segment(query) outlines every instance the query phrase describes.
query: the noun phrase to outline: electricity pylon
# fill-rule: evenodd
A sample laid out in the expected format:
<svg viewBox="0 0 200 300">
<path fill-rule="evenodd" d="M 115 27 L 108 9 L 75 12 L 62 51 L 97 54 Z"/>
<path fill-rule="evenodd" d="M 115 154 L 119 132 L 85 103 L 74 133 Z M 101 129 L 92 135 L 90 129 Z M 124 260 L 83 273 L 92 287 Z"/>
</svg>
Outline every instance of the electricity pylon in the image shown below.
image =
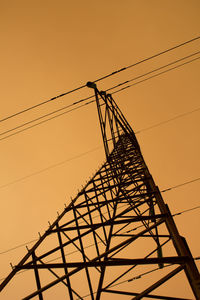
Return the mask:
<svg viewBox="0 0 200 300">
<path fill-rule="evenodd" d="M 17 273 L 23 270 L 28 270 L 34 274 L 34 289 L 26 295 L 23 299 L 79 299 L 89 298 L 93 300 L 106 299 L 114 295 L 115 299 L 185 299 L 174 296 L 174 290 L 171 290 L 171 295 L 163 295 L 165 287 L 170 279 L 183 271 L 194 295 L 195 299 L 200 299 L 200 276 L 186 241 L 179 233 L 169 209 L 165 203 L 158 188 L 155 184 L 142 156 L 135 134 L 110 94 L 99 91 L 94 83 L 88 81 L 87 86 L 94 89 L 106 157 L 106 161 L 71 202 L 57 218 L 18 264 L 14 266 L 12 271 L 0 286 L 1 291 Z M 64 291 L 61 298 L 59 292 L 52 298 L 49 291 L 58 287 Z"/>
</svg>

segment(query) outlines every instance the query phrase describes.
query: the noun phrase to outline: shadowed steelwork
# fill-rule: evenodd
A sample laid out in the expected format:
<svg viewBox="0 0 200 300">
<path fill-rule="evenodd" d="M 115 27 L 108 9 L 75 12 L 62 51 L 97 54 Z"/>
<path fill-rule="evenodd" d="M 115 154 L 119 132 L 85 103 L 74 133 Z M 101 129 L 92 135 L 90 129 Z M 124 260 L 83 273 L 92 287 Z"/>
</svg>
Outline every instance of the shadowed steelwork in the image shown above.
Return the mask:
<svg viewBox="0 0 200 300">
<path fill-rule="evenodd" d="M 164 202 L 158 188 L 155 184 L 142 156 L 139 145 L 132 129 L 111 96 L 103 92 L 99 92 L 94 83 L 88 81 L 87 86 L 94 89 L 96 98 L 98 113 L 106 157 L 106 161 L 55 221 L 28 252 L 19 264 L 15 266 L 10 274 L 1 284 L 0 290 L 4 289 L 14 275 L 23 270 L 33 273 L 34 285 L 32 292 L 26 293 L 24 288 L 23 299 L 48 299 L 47 291 L 58 285 L 66 291 L 66 299 L 108 299 L 109 294 L 114 294 L 116 299 L 140 299 L 144 298 L 159 299 L 185 299 L 175 297 L 172 289 L 171 295 L 165 295 L 156 294 L 156 289 L 166 285 L 169 279 L 184 271 L 195 298 L 200 300 L 200 277 L 192 256 L 184 238 L 180 236 L 168 207 Z M 150 275 L 153 271 L 154 275 Z"/>
</svg>

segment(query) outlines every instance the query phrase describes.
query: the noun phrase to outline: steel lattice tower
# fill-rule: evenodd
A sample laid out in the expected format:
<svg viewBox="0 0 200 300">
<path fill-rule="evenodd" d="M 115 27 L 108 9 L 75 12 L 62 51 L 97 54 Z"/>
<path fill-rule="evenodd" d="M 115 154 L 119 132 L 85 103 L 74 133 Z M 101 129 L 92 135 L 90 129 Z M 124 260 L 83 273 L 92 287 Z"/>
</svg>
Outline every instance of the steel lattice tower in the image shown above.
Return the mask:
<svg viewBox="0 0 200 300">
<path fill-rule="evenodd" d="M 1 292 L 9 282 L 19 271 L 28 269 L 32 274 L 36 287 L 22 299 L 48 299 L 48 291 L 58 286 L 65 289 L 66 299 L 81 299 L 88 298 L 93 300 L 106 299 L 114 295 L 115 299 L 186 299 L 174 297 L 173 289 L 170 296 L 163 296 L 161 287 L 166 284 L 168 280 L 183 271 L 196 299 L 200 299 L 200 276 L 184 237 L 180 236 L 172 216 L 168 207 L 164 202 L 160 192 L 153 179 L 146 165 L 140 150 L 135 134 L 110 94 L 99 92 L 94 83 L 88 81 L 87 86 L 94 89 L 95 93 L 98 113 L 106 156 L 106 161 L 64 210 L 19 263 L 2 283 L 0 287 Z M 144 276 L 140 276 L 150 274 L 155 269 L 155 276 Z M 135 280 L 141 277 L 140 282 Z"/>
</svg>

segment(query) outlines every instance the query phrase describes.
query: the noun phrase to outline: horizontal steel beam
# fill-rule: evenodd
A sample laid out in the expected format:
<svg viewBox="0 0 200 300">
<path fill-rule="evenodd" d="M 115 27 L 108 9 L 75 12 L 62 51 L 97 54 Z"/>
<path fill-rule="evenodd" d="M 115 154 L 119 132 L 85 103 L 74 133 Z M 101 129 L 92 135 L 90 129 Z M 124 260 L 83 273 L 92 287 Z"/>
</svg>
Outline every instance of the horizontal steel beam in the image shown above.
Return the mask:
<svg viewBox="0 0 200 300">
<path fill-rule="evenodd" d="M 40 265 L 38 264 L 31 264 L 20 266 L 16 266 L 14 267 L 18 270 L 25 269 L 33 269 L 37 268 L 39 269 L 62 268 L 66 267 L 69 268 L 84 267 L 82 268 L 88 267 L 109 266 L 116 266 L 131 265 L 135 265 L 140 264 L 138 265 L 159 264 L 165 263 L 176 264 L 184 264 L 188 261 L 188 257 L 184 257 L 184 256 L 180 257 L 172 256 L 173 257 L 152 258 L 148 258 L 128 259 L 114 259 L 106 261 L 99 261 L 79 262 L 55 263 L 45 264 L 45 263 Z"/>
<path fill-rule="evenodd" d="M 183 298 L 172 297 L 168 296 L 154 295 L 150 294 L 152 295 L 146 295 L 145 298 L 164 300 L 191 300 L 193 299 Z M 139 293 L 129 292 L 114 290 L 110 290 L 110 289 L 108 290 L 104 289 L 106 290 L 102 290 L 102 292 L 106 292 L 109 293 L 125 295 L 130 296 L 136 296 L 140 295 Z"/>
<path fill-rule="evenodd" d="M 131 218 L 127 218 L 122 220 L 112 220 L 112 219 L 102 223 L 89 224 L 87 225 L 73 226 L 65 228 L 60 228 L 52 230 L 51 229 L 51 233 L 61 231 L 68 231 L 80 229 L 88 229 L 93 228 L 91 229 L 96 229 L 103 226 L 108 226 L 117 224 L 121 224 L 141 221 L 148 220 L 153 220 L 165 217 L 167 215 L 163 214 L 157 214 L 159 215 L 145 216 L 135 216 Z"/>
</svg>

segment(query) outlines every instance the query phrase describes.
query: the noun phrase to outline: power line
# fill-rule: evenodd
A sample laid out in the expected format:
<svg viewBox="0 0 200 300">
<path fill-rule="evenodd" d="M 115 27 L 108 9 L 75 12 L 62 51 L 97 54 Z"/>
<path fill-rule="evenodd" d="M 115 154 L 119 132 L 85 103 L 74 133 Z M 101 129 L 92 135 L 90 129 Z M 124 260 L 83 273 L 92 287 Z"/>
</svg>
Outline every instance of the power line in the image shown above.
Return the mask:
<svg viewBox="0 0 200 300">
<path fill-rule="evenodd" d="M 156 269 L 151 270 L 144 273 L 138 275 L 132 278 L 111 286 L 111 287 L 116 286 L 123 283 L 128 282 L 130 282 L 134 280 L 142 278 L 143 276 L 151 273 L 157 270 L 160 270 L 160 268 L 156 268 Z M 8 249 L 0 253 L 0 255 L 3 254 L 4 254 L 22 247 L 27 245 L 28 244 L 32 243 L 38 240 L 39 239 L 35 239 L 35 240 L 30 241 L 26 243 L 24 243 L 15 247 Z M 200 208 L 200 206 L 198 206 L 180 212 L 172 215 L 173 216 L 175 216 L 180 215 L 189 211 L 192 211 Z M 52 259 L 47 262 L 51 262 L 56 260 L 62 257 L 58 257 L 53 259 Z M 71 252 L 67 255 L 73 254 L 79 251 L 77 250 L 75 250 Z M 21 272 L 17 273 L 18 276 L 20 274 L 27 271 L 29 270 L 22 270 Z M 92 244 L 87 246 L 86 245 L 85 249 L 93 246 L 96 244 Z M 197 257 L 193 259 L 195 260 L 199 260 L 200 258 L 200 257 Z M 166 267 L 171 266 L 173 265 L 169 264 L 165 266 L 162 268 Z M 1 278 L 0 281 L 2 281 L 6 278 Z M 98 244 L 102 242 L 100 241 L 99 241 Z"/>
<path fill-rule="evenodd" d="M 160 269 L 160 267 L 156 268 L 146 272 L 138 274 L 138 275 L 126 280 L 124 280 L 118 283 L 114 284 L 109 287 L 112 287 L 117 286 L 127 282 L 132 282 L 132 281 L 140 279 L 146 275 L 147 275 L 156 271 L 159 271 Z M 174 265 L 172 264 L 168 264 L 166 265 L 165 265 L 161 268 L 163 269 Z M 91 295 L 92 294 L 88 294 L 88 295 L 82 297 L 85 298 Z M 200 258 L 198 257 L 196 258 L 194 258 L 194 260 L 198 260 Z M 97 292 L 93 293 L 96 294 L 96 293 Z"/>
<path fill-rule="evenodd" d="M 112 287 L 126 282 L 130 282 L 134 280 L 139 279 L 145 275 L 149 274 L 157 270 L 160 270 L 160 268 L 157 268 L 153 269 L 144 273 L 138 275 L 132 278 L 126 280 L 117 284 L 110 286 Z M 39 239 L 35 239 L 35 240 L 30 241 L 9 249 L 4 251 L 5 252 L 1 252 L 0 255 L 3 254 L 4 254 L 13 250 L 15 250 L 21 247 L 34 242 L 38 240 Z M 196 206 L 198 207 L 191 208 L 175 214 L 172 216 L 175 216 L 180 215 L 189 211 L 191 211 L 200 208 L 200 206 Z M 50 262 L 57 260 L 61 257 L 57 257 L 57 258 L 52 259 L 47 262 Z M 18 276 L 20 274 L 27 271 L 29 270 L 22 270 L 21 272 L 17 273 Z M 162 269 L 166 267 L 172 266 L 172 264 L 164 265 Z M 91 247 L 95 245 L 93 244 L 86 246 L 85 249 Z M 78 250 L 75 250 L 68 254 L 75 254 L 73 253 L 78 252 Z M 200 257 L 197 257 L 193 259 L 196 260 L 200 260 Z M 1 278 L 0 281 L 2 281 L 6 278 Z M 101 243 L 100 241 L 97 243 Z"/>
<path fill-rule="evenodd" d="M 79 87 L 69 91 L 56 96 L 44 101 L 33 106 L 27 108 L 23 110 L 8 116 L 2 119 L 0 119 L 0 122 L 2 122 L 12 118 L 29 111 L 43 105 L 48 103 L 54 100 L 64 96 L 68 94 L 72 93 L 85 87 L 85 85 L 83 85 Z"/>
<path fill-rule="evenodd" d="M 80 154 L 76 156 L 57 163 L 48 167 L 20 178 L 13 181 L 0 186 L 0 189 L 4 188 L 11 185 L 19 182 L 31 177 L 39 174 L 53 168 L 63 164 L 67 162 L 83 156 L 87 154 L 95 151 L 101 148 L 102 147 L 97 147 L 93 149 L 90 149 L 92 150 Z M 185 113 L 181 114 L 169 119 L 158 123 L 135 132 L 135 134 L 140 134 L 141 132 L 149 130 L 167 123 L 182 117 L 184 117 L 200 110 L 200 107 L 196 109 Z M 165 192 L 173 189 L 183 185 L 191 183 L 200 179 L 200 178 L 198 178 L 180 185 L 179 185 L 160 191 L 164 193 Z"/>
<path fill-rule="evenodd" d="M 15 129 L 19 129 L 25 126 L 40 120 L 44 118 L 54 114 L 58 112 L 62 111 L 75 105 L 82 102 L 87 100 L 91 98 L 94 98 L 94 96 L 90 96 L 90 97 L 85 98 L 75 102 L 71 104 L 56 110 L 46 114 L 34 119 L 24 123 L 15 127 L 5 131 L 1 133 L 0 132 L 0 136 L 1 136 L 8 133 L 17 130 Z M 62 113 L 52 118 L 47 119 L 47 121 L 57 117 L 63 115 Z M 70 110 L 64 113 L 72 112 L 70 111 L 76 110 L 76 108 L 71 110 Z M 39 122 L 38 125 L 43 123 L 44 122 Z M 84 105 L 78 106 L 81 107 L 87 104 L 83 104 Z M 88 104 L 90 103 L 86 103 Z M 30 128 L 32 128 L 31 126 Z"/>
<path fill-rule="evenodd" d="M 182 114 L 176 116 L 172 118 L 162 121 L 151 126 L 147 127 L 135 132 L 135 134 L 140 134 L 142 132 L 147 131 L 149 130 L 160 126 L 175 120 L 186 116 L 195 112 L 199 111 L 200 110 L 200 106 L 199 108 L 197 108 L 191 111 L 186 112 Z"/>
<path fill-rule="evenodd" d="M 175 186 L 173 186 L 169 188 L 165 189 L 161 191 L 162 193 L 173 190 L 174 189 L 187 185 L 200 180 L 200 177 L 199 177 L 197 178 L 196 178 L 192 180 L 179 184 Z"/>
<path fill-rule="evenodd" d="M 90 96 L 90 97 L 85 98 L 75 102 L 71 104 L 59 109 L 52 112 L 44 115 L 32 120 L 20 125 L 1 133 L 0 132 L 0 136 L 13 131 L 17 129 L 21 128 L 29 124 L 44 118 L 45 117 L 49 116 L 58 112 L 66 109 L 72 106 L 87 100 L 93 98 L 94 98 L 94 96 Z M 197 52 L 192 54 L 188 56 L 182 58 L 178 60 L 172 62 L 168 64 L 158 68 L 146 73 L 136 77 L 132 79 L 119 84 L 106 90 L 107 91 L 113 89 L 117 87 L 125 84 L 132 81 L 145 76 L 156 71 L 164 68 L 168 66 L 176 63 L 183 60 L 195 55 L 199 53 L 200 51 Z M 28 127 L 27 129 L 34 127 L 47 121 L 55 118 L 58 116 L 60 116 L 64 114 L 62 113 L 55 117 L 48 119 L 43 122 L 39 122 L 39 123 L 33 126 Z M 182 66 L 182 64 L 175 67 L 176 68 Z M 172 70 L 170 69 L 168 70 L 164 71 L 166 72 Z M 71 110 L 66 112 L 64 113 L 67 113 L 69 112 L 73 110 Z M 155 76 L 148 78 L 150 79 L 154 77 Z M 141 81 L 137 83 L 140 83 L 144 81 Z M 159 72 L 156 76 L 160 74 Z M 80 107 L 84 106 L 83 104 L 82 106 L 78 106 Z M 20 130 L 19 133 L 23 131 Z M 13 135 L 10 135 L 7 137 L 11 136 Z M 195 60 L 198 59 L 197 57 Z M 92 100 L 90 103 L 93 102 Z M 187 62 L 188 63 L 192 61 Z"/>
<path fill-rule="evenodd" d="M 163 51 L 153 55 L 149 57 L 132 64 L 128 66 L 122 68 L 97 79 L 92 82 L 98 82 L 103 80 L 116 74 L 133 67 L 150 60 L 166 53 L 172 51 L 185 45 L 200 39 L 200 36 L 198 36 L 194 38 L 177 45 L 173 47 L 167 49 Z M 64 96 L 72 93 L 79 90 L 87 86 L 85 84 L 76 88 L 63 93 L 53 97 L 49 99 L 39 103 L 33 106 L 27 108 L 23 110 L 3 118 L 0 121 L 1 122 L 5 121 L 9 119 L 17 116 L 24 113 L 43 105 L 53 101 Z"/>
<path fill-rule="evenodd" d="M 10 129 L 0 133 L 0 136 L 4 135 L 10 132 L 14 131 L 32 123 L 40 120 L 44 118 L 59 112 L 78 104 L 87 100 L 88 100 L 95 97 L 93 96 L 89 96 L 91 97 L 84 98 L 64 107 L 49 113 L 32 120 L 29 121 Z M 106 90 L 107 91 L 111 90 L 115 88 L 123 85 L 129 82 L 131 82 L 150 74 L 157 71 L 167 67 L 176 63 L 182 61 L 191 57 L 195 55 L 200 53 L 200 51 L 198 51 L 182 58 L 174 61 L 170 63 L 155 69 L 148 72 L 144 74 L 138 76 L 129 80 L 119 84 Z"/>
<path fill-rule="evenodd" d="M 25 246 L 32 243 L 36 242 L 38 239 L 34 239 L 34 240 L 29 241 L 25 243 L 18 245 L 12 248 L 10 248 L 4 251 L 0 252 L 0 255 L 5 254 L 12 251 Z"/>
<path fill-rule="evenodd" d="M 17 126 L 4 132 L 0 133 L 0 137 L 1 136 L 5 134 L 16 130 L 46 117 L 73 106 L 77 104 L 92 98 L 95 96 L 91 96 L 77 101 L 71 104 L 59 109 L 52 112 L 44 115 L 32 120 L 25 123 Z M 49 121 L 63 115 L 80 108 L 91 103 L 95 102 L 95 100 L 91 100 L 91 101 L 85 103 L 74 108 L 56 115 L 52 117 L 37 123 L 31 126 L 25 128 L 14 133 L 8 135 L 2 138 L 0 138 L 0 141 L 8 138 L 22 132 Z M 161 75 L 170 71 L 178 68 L 194 61 L 198 59 L 200 59 L 200 57 L 198 57 L 178 65 L 174 67 L 158 73 L 154 75 L 139 81 L 135 83 L 128 86 L 122 88 L 112 93 L 114 94 L 131 87 L 144 82 L 148 80 Z M 119 84 L 106 90 L 107 91 L 115 88 L 142 77 L 146 76 L 146 75 L 166 67 L 173 64 L 177 63 L 177 62 L 192 56 L 195 55 L 200 52 L 200 51 L 197 52 L 192 54 L 175 61 L 146 73 L 136 77 L 132 79 Z M 141 130 L 140 132 L 143 131 L 150 129 L 152 127 Z M 169 121 L 164 121 L 164 123 L 168 122 Z M 159 125 L 155 125 L 155 127 L 160 125 L 158 124 Z"/>
<path fill-rule="evenodd" d="M 151 270 L 144 273 L 138 275 L 132 278 L 119 283 L 111 286 L 112 287 L 118 285 L 119 285 L 126 282 L 130 282 L 134 280 L 139 279 L 144 276 L 153 272 L 157 270 L 160 270 L 160 268 L 156 268 L 156 269 Z M 39 239 L 35 239 L 35 240 L 30 241 L 14 247 L 6 250 L 0 253 L 0 255 L 3 254 L 4 254 L 17 249 L 26 245 L 34 242 L 38 240 Z M 182 211 L 178 213 L 171 215 L 174 216 L 175 216 L 183 214 L 187 212 L 195 210 L 200 208 L 200 206 L 195 207 L 191 208 Z M 18 275 L 24 272 L 28 271 L 29 270 L 24 270 L 22 271 L 16 274 Z M 94 244 L 91 244 L 84 248 L 88 248 L 94 246 Z M 76 250 L 70 253 L 71 255 L 79 250 Z M 60 257 L 56 258 L 51 260 L 52 261 L 54 261 L 60 258 Z M 200 257 L 196 257 L 195 260 L 199 260 L 200 258 Z M 172 266 L 170 264 L 165 266 L 164 267 Z M 6 278 L 1 278 L 0 281 L 2 281 Z M 86 297 L 88 296 L 83 296 Z"/>
<path fill-rule="evenodd" d="M 0 252 L 0 255 L 3 254 L 10 252 L 26 245 L 33 242 L 39 240 L 37 239 L 30 241 L 19 245 L 12 248 L 10 248 L 2 252 Z M 161 193 L 171 190 L 172 188 L 181 187 L 179 186 L 184 186 L 184 185 L 192 183 L 198 180 L 200 180 L 200 178 L 196 178 L 196 179 L 186 182 L 183 183 L 178 185 L 171 188 L 165 189 L 167 190 L 162 190 Z M 197 207 L 193 207 L 182 211 L 172 215 L 173 216 L 181 215 L 181 214 L 198 209 L 200 208 L 200 206 L 195 206 Z M 143 226 L 144 225 L 141 225 L 131 230 L 125 232 L 123 233 L 127 233 L 135 230 Z M 90 246 L 92 246 L 91 244 Z"/>
<path fill-rule="evenodd" d="M 132 282 L 132 281 L 140 279 L 146 275 L 147 275 L 156 271 L 159 271 L 160 270 L 159 266 L 158 268 L 156 268 L 146 272 L 138 274 L 137 276 L 132 277 L 132 278 L 121 281 L 118 283 L 114 284 L 109 287 L 112 287 L 117 286 L 127 282 Z M 168 264 L 166 265 L 165 265 L 161 268 L 163 269 L 174 265 L 172 264 Z M 19 272 L 15 275 L 21 275 L 19 274 L 29 271 L 27 270 L 23 270 Z M 91 295 L 92 294 L 89 294 L 84 296 L 81 298 L 85 298 Z M 200 257 L 196 257 L 196 258 L 193 259 L 195 260 L 199 260 L 200 258 Z M 2 281 L 6 278 L 1 278 L 0 281 Z M 95 292 L 94 292 L 93 295 L 97 293 Z"/>
<path fill-rule="evenodd" d="M 30 174 L 17 179 L 13 181 L 6 184 L 0 186 L 0 189 L 4 188 L 17 183 L 27 179 L 34 176 L 38 175 L 49 170 L 64 164 L 71 161 L 82 157 L 88 154 L 98 150 L 102 148 L 103 147 L 99 147 L 101 146 L 94 148 L 90 150 L 75 156 L 65 160 L 49 166 L 45 168 Z"/>
<path fill-rule="evenodd" d="M 8 138 L 15 135 L 20 133 L 37 126 L 47 122 L 48 121 L 52 120 L 63 115 L 71 112 L 78 109 L 91 103 L 95 101 L 95 100 L 88 102 L 77 107 L 71 109 L 65 112 L 61 113 L 57 115 L 47 119 L 39 122 L 30 126 L 13 133 L 2 138 L 0 138 L 0 141 Z"/>
<path fill-rule="evenodd" d="M 135 83 L 122 88 L 112 93 L 113 94 L 114 94 L 126 89 L 141 83 L 153 78 L 154 78 L 168 72 L 178 68 L 187 64 L 195 61 L 199 59 L 200 59 L 200 57 L 196 57 L 198 58 L 195 58 L 191 60 L 176 66 L 168 69 L 164 71 L 158 73 L 142 80 Z"/>
<path fill-rule="evenodd" d="M 108 91 L 120 86 L 136 80 L 141 78 L 145 76 L 153 73 L 170 66 L 174 64 L 182 61 L 196 55 L 200 53 L 200 51 L 196 51 L 198 52 L 195 52 L 189 55 L 176 60 L 162 66 L 152 70 L 146 73 L 133 78 L 133 79 L 128 80 L 115 86 L 108 89 L 105 91 Z M 178 65 L 181 66 L 183 65 Z"/>
<path fill-rule="evenodd" d="M 171 216 L 175 216 L 180 215 L 187 212 L 195 210 L 200 208 L 200 206 L 195 206 L 197 207 L 190 208 L 174 214 Z"/>
<path fill-rule="evenodd" d="M 50 166 L 41 170 L 30 174 L 21 178 L 15 180 L 6 184 L 0 186 L 0 189 L 11 185 L 24 180 L 33 176 L 37 175 L 50 169 L 58 166 L 63 164 L 67 162 L 83 156 L 87 154 L 95 151 L 101 148 L 102 147 L 97 147 L 93 149 L 90 149 L 92 150 L 80 154 L 76 156 L 58 163 Z M 158 123 L 135 132 L 135 134 L 140 134 L 141 132 L 149 130 L 167 123 L 177 119 L 188 115 L 192 113 L 196 112 L 200 110 L 200 108 L 197 108 L 197 109 L 181 114 L 169 119 Z M 181 185 L 175 186 L 162 191 L 160 192 L 165 192 L 177 187 L 182 186 L 182 183 Z M 197 179 L 184 183 L 183 185 L 193 182 L 199 180 L 200 178 L 197 178 Z"/>
<path fill-rule="evenodd" d="M 25 179 L 45 171 L 51 168 L 53 168 L 57 166 L 73 159 L 75 159 L 84 155 L 90 152 L 96 151 L 99 147 L 94 149 L 93 149 L 78 156 L 51 166 L 38 172 L 31 174 L 13 182 L 7 184 L 3 186 L 0 186 L 0 188 L 2 188 L 9 185 Z M 180 115 L 176 117 L 159 123 L 150 127 L 141 130 L 135 133 L 139 133 L 141 132 L 152 128 L 181 117 L 199 110 L 200 108 L 194 110 Z M 191 181 L 189 181 L 167 189 L 160 192 L 165 192 L 185 185 L 196 181 L 200 180 L 200 178 L 198 178 Z M 200 58 L 199 56 L 198 58 L 194 59 L 193 60 L 180 65 L 160 73 L 146 79 L 135 84 L 137 84 L 147 80 L 164 73 L 183 65 L 193 61 Z M 57 117 L 63 114 L 70 112 L 83 106 L 95 101 L 91 101 L 87 103 L 71 110 L 63 113 L 59 115 L 53 117 L 49 119 L 34 125 L 28 128 L 32 128 L 32 127 L 40 124 L 49 120 Z M 28 242 L 2 252 L 0 254 L 3 254 L 23 246 L 29 243 L 36 241 L 37 240 L 33 240 L 33 241 Z M 199 208 L 200 208 L 200 206 L 197 206 L 197 207 L 186 210 L 181 212 L 174 215 L 179 215 L 186 212 Z M 77 101 L 79 102 L 86 101 L 84 100 L 94 97 L 93 96 Z M 128 81 L 130 81 L 134 80 L 138 78 L 147 75 L 145 74 L 135 78 Z M 148 74 L 154 72 L 154 70 L 147 73 Z M 166 66 L 164 66 L 157 69 L 157 70 L 162 68 Z M 75 102 L 74 101 L 73 105 L 77 103 Z M 112 89 L 111 87 L 109 90 Z M 169 65 L 173 63 L 168 64 Z M 125 83 L 120 84 L 121 85 Z"/>
</svg>

